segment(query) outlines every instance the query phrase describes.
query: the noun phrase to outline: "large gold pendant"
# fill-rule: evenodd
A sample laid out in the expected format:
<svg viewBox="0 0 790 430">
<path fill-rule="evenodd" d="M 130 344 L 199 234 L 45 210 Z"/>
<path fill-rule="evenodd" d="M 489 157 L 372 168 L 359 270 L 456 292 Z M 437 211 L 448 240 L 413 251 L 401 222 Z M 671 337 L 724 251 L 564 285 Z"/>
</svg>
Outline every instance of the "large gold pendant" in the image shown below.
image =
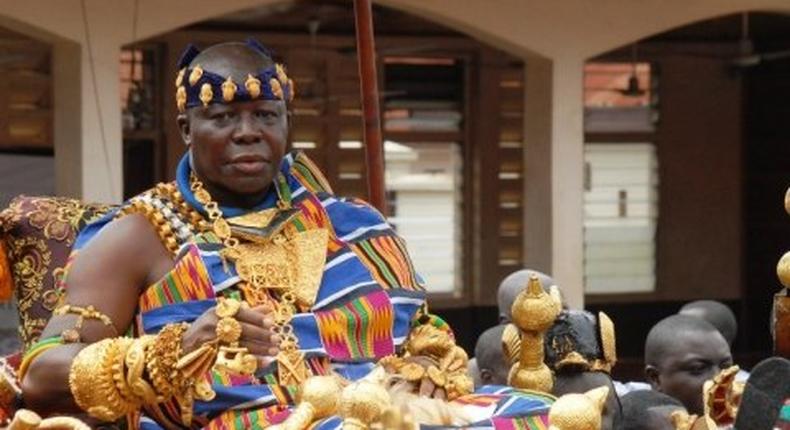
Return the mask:
<svg viewBox="0 0 790 430">
<path fill-rule="evenodd" d="M 293 292 L 298 304 L 304 307 L 312 307 L 320 285 L 325 263 L 328 233 L 324 228 L 295 233 L 288 239 L 281 233 L 265 243 L 248 242 L 229 248 L 222 249 L 221 256 L 234 262 L 239 277 L 254 290 L 271 289 Z"/>
</svg>

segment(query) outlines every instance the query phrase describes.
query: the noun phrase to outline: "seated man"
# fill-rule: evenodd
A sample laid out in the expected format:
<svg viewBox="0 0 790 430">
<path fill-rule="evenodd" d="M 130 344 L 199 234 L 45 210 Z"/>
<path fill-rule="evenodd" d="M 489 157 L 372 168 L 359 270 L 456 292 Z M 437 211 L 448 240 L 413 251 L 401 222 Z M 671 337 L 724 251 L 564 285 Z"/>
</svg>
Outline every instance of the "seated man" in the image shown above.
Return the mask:
<svg viewBox="0 0 790 430">
<path fill-rule="evenodd" d="M 480 385 L 507 385 L 508 379 L 508 375 L 511 366 L 504 354 L 502 344 L 502 336 L 506 325 L 498 325 L 484 331 L 478 339 L 475 348 L 475 356 L 480 377 Z"/>
<path fill-rule="evenodd" d="M 414 394 L 439 399 L 456 399 L 472 391 L 472 383 L 466 372 L 466 354 L 455 345 L 447 324 L 426 312 L 423 282 L 414 271 L 404 243 L 376 210 L 360 200 L 337 198 L 313 163 L 300 153 L 285 154 L 289 122 L 287 109 L 294 89 L 292 81 L 259 43 L 218 44 L 200 52 L 190 47 L 180 62 L 176 85 L 178 124 L 188 151 L 179 164 L 174 183 L 161 184 L 137 196 L 81 232 L 65 276 L 66 292 L 38 343 L 28 350 L 19 371 L 26 406 L 40 413 L 85 414 L 105 423 L 126 419 L 132 428 L 265 428 L 289 415 L 297 391 L 311 376 L 331 374 L 352 382 L 366 375 L 383 358 Z M 545 413 L 547 401 L 519 402 L 518 414 Z M 508 413 L 504 420 L 514 419 L 513 407 L 496 409 Z"/>
<path fill-rule="evenodd" d="M 732 366 L 733 362 L 729 346 L 724 338 L 715 327 L 701 319 L 684 315 L 672 315 L 660 321 L 650 331 L 645 342 L 645 375 L 653 389 L 678 399 L 686 408 L 690 414 L 702 415 L 704 411 L 703 404 L 703 386 L 706 381 L 713 378 L 722 370 Z"/>
<path fill-rule="evenodd" d="M 665 394 L 651 390 L 639 390 L 629 393 L 621 398 L 622 414 L 621 430 L 675 430 L 671 417 L 672 413 L 676 411 L 681 411 L 685 412 L 685 409 L 679 401 Z"/>
</svg>

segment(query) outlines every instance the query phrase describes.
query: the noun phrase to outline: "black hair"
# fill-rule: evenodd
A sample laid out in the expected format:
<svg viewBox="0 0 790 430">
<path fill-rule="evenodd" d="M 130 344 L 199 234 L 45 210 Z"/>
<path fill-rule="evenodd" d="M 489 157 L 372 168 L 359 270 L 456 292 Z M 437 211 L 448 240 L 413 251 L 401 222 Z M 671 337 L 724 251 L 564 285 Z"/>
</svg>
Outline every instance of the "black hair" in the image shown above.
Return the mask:
<svg viewBox="0 0 790 430">
<path fill-rule="evenodd" d="M 629 393 L 621 398 L 622 416 L 620 430 L 640 430 L 644 429 L 646 424 L 651 418 L 651 408 L 661 408 L 684 409 L 683 404 L 675 398 L 660 392 L 653 390 L 637 390 Z"/>
<path fill-rule="evenodd" d="M 700 318 L 684 315 L 675 314 L 665 318 L 652 327 L 647 336 L 645 343 L 645 364 L 650 365 L 657 366 L 665 353 L 673 347 L 677 341 L 678 333 L 685 332 L 719 333 L 713 325 Z"/>
<path fill-rule="evenodd" d="M 731 345 L 737 334 L 737 320 L 732 310 L 725 304 L 717 301 L 709 300 L 698 300 L 687 303 L 683 306 L 678 313 L 683 315 L 696 316 L 702 318 L 711 324 L 720 332 L 727 342 Z"/>
</svg>

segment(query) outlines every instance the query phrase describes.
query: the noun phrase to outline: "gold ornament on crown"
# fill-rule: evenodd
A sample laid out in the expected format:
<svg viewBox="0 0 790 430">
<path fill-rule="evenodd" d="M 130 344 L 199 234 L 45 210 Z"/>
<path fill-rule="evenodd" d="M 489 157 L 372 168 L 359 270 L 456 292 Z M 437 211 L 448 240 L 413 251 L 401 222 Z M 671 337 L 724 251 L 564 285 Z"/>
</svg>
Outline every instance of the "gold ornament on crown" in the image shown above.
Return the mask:
<svg viewBox="0 0 790 430">
<path fill-rule="evenodd" d="M 228 76 L 226 80 L 222 83 L 221 87 L 223 99 L 225 102 L 229 102 L 233 101 L 236 92 L 238 87 L 233 81 L 232 77 Z"/>
<path fill-rule="evenodd" d="M 279 338 L 279 353 L 275 358 L 278 365 L 278 379 L 281 385 L 299 385 L 307 379 L 309 372 L 291 324 L 298 305 L 309 307 L 314 301 L 323 271 L 328 234 L 324 228 L 293 233 L 284 226 L 267 237 L 239 234 L 248 241 L 242 243 L 235 237 L 228 221 L 223 217 L 218 205 L 211 197 L 193 172 L 191 178 L 191 188 L 195 197 L 205 208 L 214 233 L 225 247 L 221 252 L 222 258 L 235 263 L 236 270 L 241 280 L 240 287 L 247 303 L 252 306 L 267 303 L 274 307 L 274 332 Z M 271 221 L 272 215 L 253 214 L 232 219 L 235 225 L 247 226 L 261 220 Z M 280 210 L 290 210 L 290 203 L 279 201 Z M 276 301 L 273 294 L 279 295 Z"/>
<path fill-rule="evenodd" d="M 249 94 L 251 99 L 255 99 L 260 95 L 261 91 L 261 81 L 250 74 L 248 74 L 245 83 L 245 87 Z"/>
<path fill-rule="evenodd" d="M 551 372 L 544 362 L 544 334 L 551 326 L 561 310 L 561 303 L 555 295 L 550 295 L 545 292 L 538 278 L 533 275 L 528 282 L 527 288 L 518 295 L 512 307 L 513 322 L 521 331 L 521 345 L 518 363 L 514 364 L 509 374 L 508 384 L 517 388 L 528 389 L 545 392 L 551 392 L 553 385 L 553 377 Z"/>
</svg>

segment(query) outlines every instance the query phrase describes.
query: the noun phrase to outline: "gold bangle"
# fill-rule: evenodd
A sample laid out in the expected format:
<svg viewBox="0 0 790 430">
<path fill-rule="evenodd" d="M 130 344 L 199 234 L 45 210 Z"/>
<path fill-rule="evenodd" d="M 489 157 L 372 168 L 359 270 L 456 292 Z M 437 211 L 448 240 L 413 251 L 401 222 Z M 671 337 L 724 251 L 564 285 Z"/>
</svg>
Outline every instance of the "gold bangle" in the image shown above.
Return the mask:
<svg viewBox="0 0 790 430">
<path fill-rule="evenodd" d="M 151 343 L 145 348 L 146 364 L 146 368 L 150 379 L 156 392 L 164 398 L 168 398 L 174 393 L 174 387 L 171 381 L 173 372 L 181 354 L 181 344 L 184 333 L 189 326 L 186 322 L 178 324 L 168 324 L 156 336 L 156 341 Z"/>
<path fill-rule="evenodd" d="M 237 343 L 241 337 L 242 331 L 241 323 L 232 317 L 224 317 L 219 319 L 216 326 L 216 333 L 217 339 L 221 342 L 229 345 L 233 345 Z"/>
<path fill-rule="evenodd" d="M 109 338 L 89 345 L 78 353 L 71 366 L 69 374 L 69 387 L 77 405 L 91 416 L 104 421 L 112 422 L 139 408 L 140 404 L 125 398 L 118 389 L 114 376 L 119 358 L 124 356 L 133 342 L 131 338 Z"/>
<path fill-rule="evenodd" d="M 126 366 L 126 371 L 125 380 L 132 393 L 142 399 L 144 404 L 151 404 L 158 403 L 161 399 L 156 393 L 153 387 L 142 377 L 145 371 L 146 357 L 145 351 L 151 343 L 156 341 L 156 336 L 145 336 L 136 339 L 127 352 L 124 358 L 124 362 Z"/>
</svg>

